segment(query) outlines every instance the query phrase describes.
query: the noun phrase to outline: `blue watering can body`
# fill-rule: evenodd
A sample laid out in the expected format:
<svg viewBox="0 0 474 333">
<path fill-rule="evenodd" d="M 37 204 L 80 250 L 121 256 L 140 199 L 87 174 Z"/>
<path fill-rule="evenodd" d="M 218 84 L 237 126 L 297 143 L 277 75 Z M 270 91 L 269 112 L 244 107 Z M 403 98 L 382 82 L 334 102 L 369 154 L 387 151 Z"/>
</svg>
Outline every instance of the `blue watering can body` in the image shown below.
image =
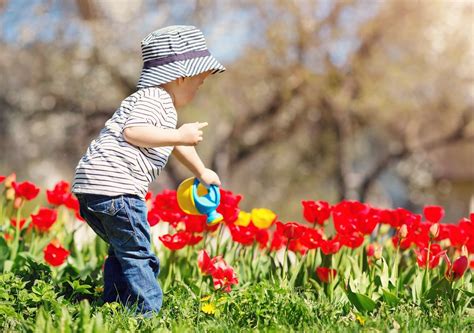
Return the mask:
<svg viewBox="0 0 474 333">
<path fill-rule="evenodd" d="M 216 210 L 220 203 L 220 193 L 218 185 L 212 185 L 208 188 L 204 187 L 197 178 L 192 177 L 183 181 L 178 188 L 177 195 L 178 202 L 182 210 L 188 214 L 197 215 L 207 215 L 207 225 L 213 225 L 223 221 L 223 216 L 216 211 Z"/>
</svg>

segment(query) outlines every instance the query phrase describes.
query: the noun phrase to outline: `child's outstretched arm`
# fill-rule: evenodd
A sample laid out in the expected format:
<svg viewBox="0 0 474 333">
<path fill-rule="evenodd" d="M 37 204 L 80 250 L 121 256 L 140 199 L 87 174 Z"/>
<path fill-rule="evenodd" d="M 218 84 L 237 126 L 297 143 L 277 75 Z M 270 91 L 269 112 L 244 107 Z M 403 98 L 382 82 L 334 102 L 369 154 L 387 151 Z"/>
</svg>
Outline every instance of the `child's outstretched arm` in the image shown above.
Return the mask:
<svg viewBox="0 0 474 333">
<path fill-rule="evenodd" d="M 186 167 L 207 187 L 212 184 L 220 186 L 221 184 L 220 180 L 218 176 L 213 170 L 207 169 L 197 153 L 194 147 L 190 146 L 176 146 L 172 154 Z"/>
<path fill-rule="evenodd" d="M 184 124 L 178 129 L 165 129 L 154 126 L 136 126 L 125 128 L 123 131 L 123 137 L 129 143 L 140 147 L 149 148 L 165 146 L 174 146 L 178 145 L 187 146 L 191 146 L 196 145 L 201 142 L 203 133 L 201 129 L 209 124 L 203 123 L 195 122 L 197 123 L 190 123 Z"/>
</svg>

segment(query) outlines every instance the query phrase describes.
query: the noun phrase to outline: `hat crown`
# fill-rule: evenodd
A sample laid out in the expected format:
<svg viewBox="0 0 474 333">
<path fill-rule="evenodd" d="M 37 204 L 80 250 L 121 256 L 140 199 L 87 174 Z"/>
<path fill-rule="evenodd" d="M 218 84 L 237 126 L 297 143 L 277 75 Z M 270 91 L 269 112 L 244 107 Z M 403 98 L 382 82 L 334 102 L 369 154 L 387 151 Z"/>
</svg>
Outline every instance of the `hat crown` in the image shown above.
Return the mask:
<svg viewBox="0 0 474 333">
<path fill-rule="evenodd" d="M 175 25 L 156 30 L 147 35 L 141 42 L 142 54 L 144 62 L 154 59 L 158 59 L 172 55 L 176 55 L 191 51 L 207 50 L 206 42 L 204 36 L 200 30 L 193 26 L 179 25 Z"/>
</svg>

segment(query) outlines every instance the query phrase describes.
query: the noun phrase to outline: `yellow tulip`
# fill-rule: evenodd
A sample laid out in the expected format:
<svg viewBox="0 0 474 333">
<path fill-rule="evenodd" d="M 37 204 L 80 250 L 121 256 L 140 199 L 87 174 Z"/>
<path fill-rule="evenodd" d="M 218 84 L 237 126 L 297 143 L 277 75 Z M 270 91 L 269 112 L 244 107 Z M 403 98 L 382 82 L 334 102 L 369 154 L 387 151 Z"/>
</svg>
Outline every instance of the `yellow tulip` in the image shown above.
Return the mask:
<svg viewBox="0 0 474 333">
<path fill-rule="evenodd" d="M 240 226 L 246 227 L 250 224 L 251 218 L 251 214 L 247 212 L 243 211 L 240 211 L 238 217 L 238 218 L 235 223 L 235 225 Z"/>
<path fill-rule="evenodd" d="M 276 214 L 272 211 L 268 209 L 264 208 L 254 208 L 256 209 L 252 209 L 251 216 L 252 221 L 255 226 L 260 229 L 266 229 L 270 227 L 275 220 L 276 218 Z"/>
</svg>

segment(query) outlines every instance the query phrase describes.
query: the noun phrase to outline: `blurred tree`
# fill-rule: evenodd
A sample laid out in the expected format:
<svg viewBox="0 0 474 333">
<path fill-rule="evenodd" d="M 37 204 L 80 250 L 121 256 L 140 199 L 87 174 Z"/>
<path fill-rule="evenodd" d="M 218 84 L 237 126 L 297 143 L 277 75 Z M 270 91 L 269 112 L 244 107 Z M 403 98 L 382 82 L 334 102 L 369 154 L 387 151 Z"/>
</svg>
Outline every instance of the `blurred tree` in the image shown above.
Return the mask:
<svg viewBox="0 0 474 333">
<path fill-rule="evenodd" d="M 226 187 L 246 195 L 246 205 L 262 205 L 274 208 L 285 217 L 300 218 L 299 199 L 323 199 L 331 201 L 352 198 L 383 205 L 417 205 L 434 200 L 431 193 L 438 188 L 433 179 L 437 164 L 456 162 L 432 157 L 455 145 L 457 157 L 471 154 L 474 150 L 473 94 L 473 4 L 467 1 L 448 2 L 408 1 L 313 1 L 309 0 L 237 1 L 196 0 L 183 2 L 139 0 L 131 2 L 99 0 L 78 0 L 74 2 L 38 1 L 33 5 L 18 1 L 0 1 L 0 71 L 4 80 L 0 81 L 0 149 L 4 153 L 0 161 L 0 172 L 13 170 L 48 184 L 62 177 L 71 178 L 74 166 L 89 143 L 125 96 L 134 91 L 141 65 L 139 42 L 149 31 L 168 24 L 194 24 L 202 28 L 213 46 L 222 44 L 233 57 L 226 73 L 216 79 L 208 80 L 195 102 L 180 113 L 180 121 L 210 120 L 205 143 L 198 148 L 206 160 L 221 176 Z M 161 186 L 173 187 L 188 174 L 171 159 Z M 474 184 L 474 175 L 465 172 L 464 184 Z M 461 195 L 463 213 L 456 211 L 457 216 L 466 212 L 467 200 Z M 236 30 L 250 32 L 243 36 L 235 35 Z M 235 53 L 239 44 L 245 45 L 241 53 Z M 229 42 L 228 35 L 240 38 Z"/>
</svg>

